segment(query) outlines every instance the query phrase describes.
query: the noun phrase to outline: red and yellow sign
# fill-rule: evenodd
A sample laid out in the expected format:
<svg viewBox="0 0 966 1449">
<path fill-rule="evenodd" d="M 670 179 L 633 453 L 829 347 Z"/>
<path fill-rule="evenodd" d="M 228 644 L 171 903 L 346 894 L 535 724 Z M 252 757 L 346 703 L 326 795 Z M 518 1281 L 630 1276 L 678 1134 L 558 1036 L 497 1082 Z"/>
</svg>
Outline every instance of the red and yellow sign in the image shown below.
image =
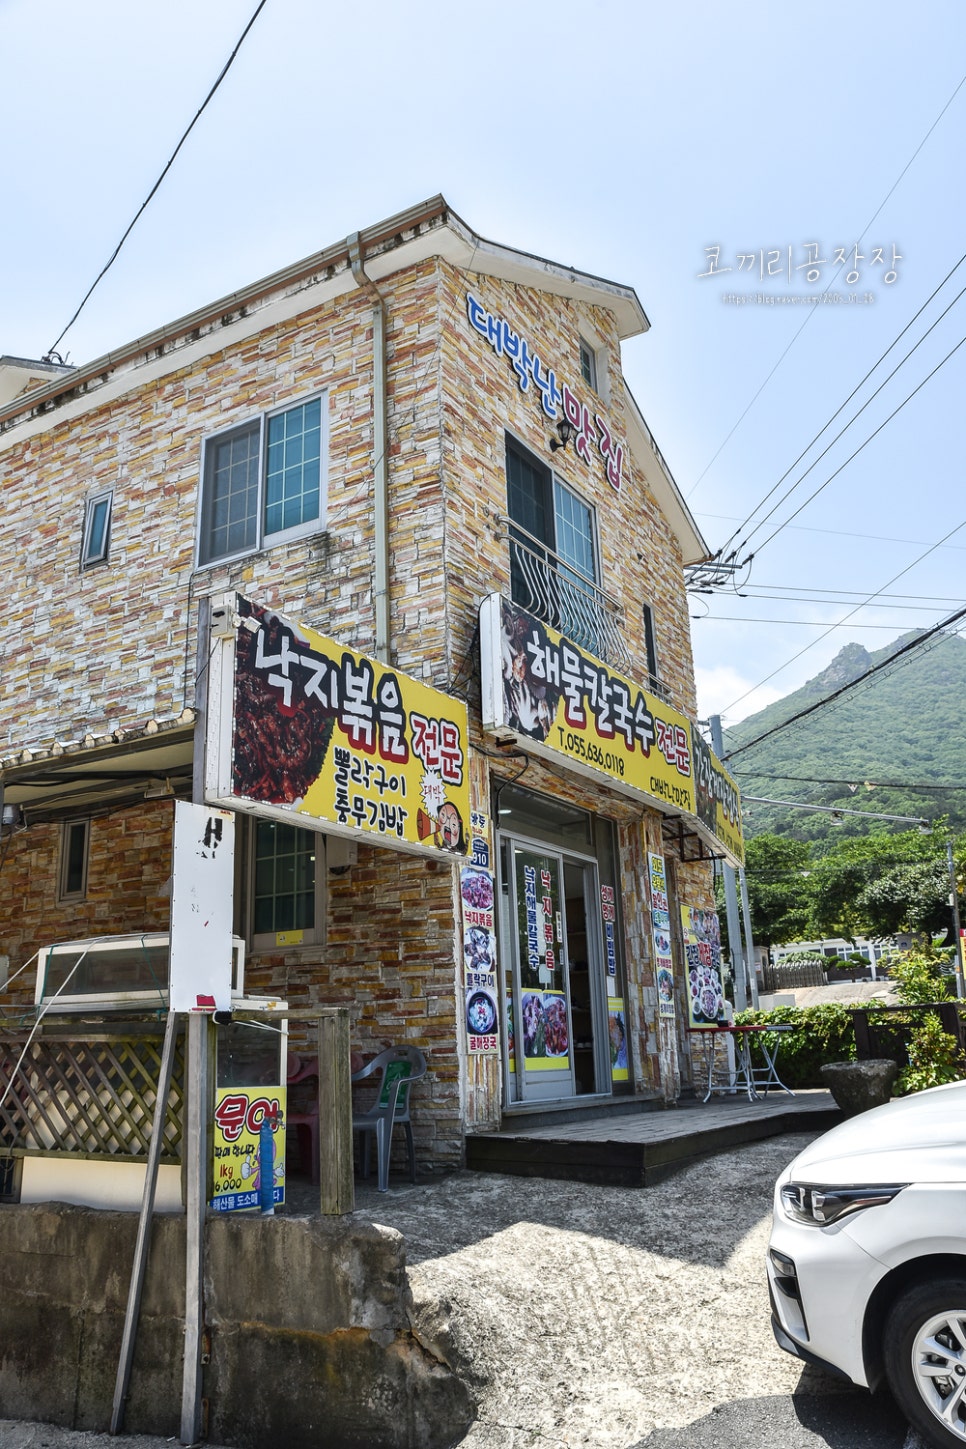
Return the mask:
<svg viewBox="0 0 966 1449">
<path fill-rule="evenodd" d="M 206 799 L 345 836 L 364 834 L 399 849 L 466 854 L 469 847 L 469 803 L 466 708 L 463 704 L 403 674 L 244 599 L 236 599 L 236 628 L 222 636 L 226 651 L 220 670 L 213 670 L 206 773 Z"/>
<path fill-rule="evenodd" d="M 271 1199 L 273 1206 L 284 1202 L 285 1170 L 285 1117 L 286 1087 L 230 1087 L 217 1089 L 214 1116 L 213 1194 L 209 1205 L 217 1212 L 260 1208 L 262 1175 L 271 1171 Z M 263 1122 L 271 1127 L 270 1138 L 262 1132 Z M 266 1151 L 269 1140 L 272 1147 L 271 1155 Z"/>
</svg>

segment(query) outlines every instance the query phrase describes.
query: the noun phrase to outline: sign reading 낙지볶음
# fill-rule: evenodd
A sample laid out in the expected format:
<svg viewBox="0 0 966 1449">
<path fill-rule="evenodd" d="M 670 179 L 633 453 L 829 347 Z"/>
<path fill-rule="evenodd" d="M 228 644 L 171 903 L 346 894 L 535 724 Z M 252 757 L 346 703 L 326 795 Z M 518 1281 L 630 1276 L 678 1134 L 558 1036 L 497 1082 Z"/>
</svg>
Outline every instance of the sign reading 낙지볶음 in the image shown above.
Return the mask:
<svg viewBox="0 0 966 1449">
<path fill-rule="evenodd" d="M 220 670 L 211 669 L 205 786 L 208 800 L 345 836 L 367 835 L 375 842 L 406 850 L 467 854 L 470 838 L 466 708 L 461 702 L 241 597 L 236 602 L 236 628 L 221 638 L 225 647 Z"/>
</svg>

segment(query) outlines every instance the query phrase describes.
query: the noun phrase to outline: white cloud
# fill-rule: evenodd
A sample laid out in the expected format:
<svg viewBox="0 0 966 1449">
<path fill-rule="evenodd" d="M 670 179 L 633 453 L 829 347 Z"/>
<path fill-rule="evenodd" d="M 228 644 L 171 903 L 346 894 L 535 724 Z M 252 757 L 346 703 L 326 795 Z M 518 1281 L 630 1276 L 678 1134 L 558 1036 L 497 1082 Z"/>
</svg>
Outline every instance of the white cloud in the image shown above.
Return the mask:
<svg viewBox="0 0 966 1449">
<path fill-rule="evenodd" d="M 719 665 L 709 669 L 696 667 L 696 682 L 699 718 L 707 719 L 710 714 L 723 713 L 734 701 L 740 701 L 731 712 L 723 714 L 723 723 L 726 727 L 754 714 L 785 695 L 789 691 L 765 685 L 754 687 L 752 679 L 742 676 L 736 668 L 728 665 Z"/>
</svg>

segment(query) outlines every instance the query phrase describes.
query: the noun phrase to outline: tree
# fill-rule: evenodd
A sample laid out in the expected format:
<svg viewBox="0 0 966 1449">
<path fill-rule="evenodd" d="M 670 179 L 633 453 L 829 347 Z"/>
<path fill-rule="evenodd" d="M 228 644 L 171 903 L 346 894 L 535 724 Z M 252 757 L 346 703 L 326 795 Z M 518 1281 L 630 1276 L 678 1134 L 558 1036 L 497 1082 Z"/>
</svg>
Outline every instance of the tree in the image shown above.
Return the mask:
<svg viewBox="0 0 966 1449">
<path fill-rule="evenodd" d="M 745 868 L 753 935 L 756 943 L 768 947 L 801 938 L 807 931 L 810 913 L 809 873 L 812 865 L 810 844 L 771 834 L 761 834 L 747 841 Z"/>
<path fill-rule="evenodd" d="M 938 826 L 927 833 L 914 830 L 892 834 L 880 833 L 842 841 L 816 862 L 809 880 L 811 903 L 810 929 L 817 936 L 839 936 L 853 940 L 859 935 L 882 938 L 908 931 L 927 934 L 943 932 L 950 924 L 944 830 Z"/>
</svg>

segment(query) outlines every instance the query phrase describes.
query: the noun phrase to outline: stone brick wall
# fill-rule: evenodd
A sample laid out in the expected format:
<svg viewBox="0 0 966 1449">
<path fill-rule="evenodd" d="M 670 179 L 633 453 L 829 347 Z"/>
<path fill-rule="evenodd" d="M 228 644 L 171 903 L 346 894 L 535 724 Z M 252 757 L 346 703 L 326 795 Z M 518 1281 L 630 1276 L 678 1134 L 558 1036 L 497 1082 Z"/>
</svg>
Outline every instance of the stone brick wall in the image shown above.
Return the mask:
<svg viewBox="0 0 966 1449">
<path fill-rule="evenodd" d="M 46 430 L 0 438 L 6 504 L 0 522 L 0 557 L 10 560 L 2 632 L 0 755 L 170 717 L 194 701 L 197 598 L 233 588 L 363 652 L 373 652 L 373 323 L 371 296 L 358 289 L 299 314 L 232 342 L 230 328 L 216 349 L 140 386 L 135 367 L 129 390 L 70 419 L 53 410 Z M 678 708 L 694 712 L 692 668 L 679 548 L 646 480 L 655 460 L 631 458 L 617 333 L 611 313 L 482 276 L 464 274 L 432 257 L 379 283 L 387 308 L 391 659 L 404 672 L 469 701 L 473 744 L 490 750 L 479 729 L 479 662 L 474 640 L 480 598 L 509 584 L 504 429 L 549 463 L 550 424 L 534 387 L 522 394 L 508 359 L 498 357 L 466 319 L 467 288 L 529 340 L 585 401 L 595 402 L 579 371 L 578 337 L 600 347 L 602 411 L 625 450 L 623 488 L 616 494 L 595 451 L 589 466 L 570 448 L 552 457 L 561 478 L 597 509 L 603 587 L 624 605 L 626 638 L 645 675 L 642 598 L 654 607 L 661 673 Z M 348 1003 L 355 1039 L 364 1050 L 402 1039 L 426 1050 L 432 1073 L 415 1100 L 419 1157 L 446 1165 L 461 1161 L 461 1121 L 493 1119 L 500 1080 L 490 1064 L 460 1062 L 460 949 L 454 867 L 363 845 L 355 867 L 330 879 L 326 945 L 251 957 L 247 988 L 284 994 L 294 1007 Z M 326 389 L 329 425 L 328 520 L 325 532 L 235 561 L 194 571 L 202 443 L 206 435 Z M 171 806 L 147 806 L 94 820 L 89 899 L 69 908 L 55 904 L 57 826 L 34 826 L 10 842 L 0 881 L 0 951 L 10 952 L 12 970 L 46 939 L 167 925 L 167 900 L 158 893 L 169 872 Z M 643 829 L 660 838 L 659 818 L 613 792 L 533 762 L 525 783 L 606 815 L 620 826 L 627 960 L 638 1029 L 637 1086 L 656 1087 L 660 1076 L 642 871 Z M 79 558 L 85 498 L 107 487 L 115 488 L 110 559 L 82 573 Z M 473 763 L 474 803 L 488 810 L 488 763 L 481 753 Z"/>
<path fill-rule="evenodd" d="M 138 931 L 166 931 L 169 923 L 169 902 L 163 891 L 171 871 L 172 808 L 170 802 L 146 803 L 142 807 L 123 810 L 91 819 L 87 895 L 83 901 L 57 902 L 61 828 L 57 823 L 37 824 L 8 838 L 3 844 L 0 874 L 0 951 L 10 957 L 10 975 L 25 965 L 40 947 L 65 940 Z M 21 1003 L 33 1000 L 35 975 L 31 966 L 15 984 L 11 998 Z"/>
</svg>

